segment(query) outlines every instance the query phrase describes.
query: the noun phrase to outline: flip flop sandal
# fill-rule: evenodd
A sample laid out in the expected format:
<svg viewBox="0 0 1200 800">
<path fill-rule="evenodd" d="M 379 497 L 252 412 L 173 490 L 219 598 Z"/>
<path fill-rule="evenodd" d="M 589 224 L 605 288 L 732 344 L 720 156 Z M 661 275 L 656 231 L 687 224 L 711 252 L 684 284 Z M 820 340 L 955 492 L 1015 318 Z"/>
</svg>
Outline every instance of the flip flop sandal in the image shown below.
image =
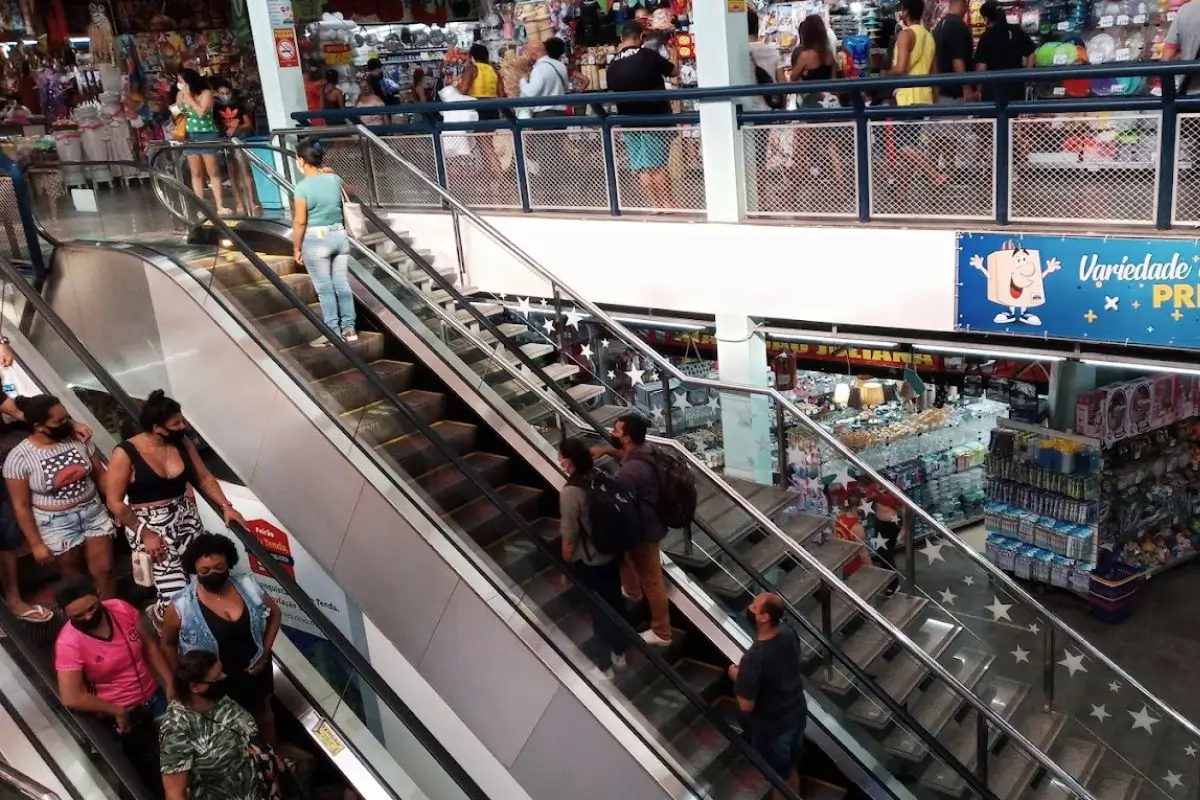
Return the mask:
<svg viewBox="0 0 1200 800">
<path fill-rule="evenodd" d="M 30 609 L 18 615 L 18 619 L 25 622 L 43 624 L 52 621 L 54 617 L 53 613 L 41 605 L 33 605 Z"/>
</svg>

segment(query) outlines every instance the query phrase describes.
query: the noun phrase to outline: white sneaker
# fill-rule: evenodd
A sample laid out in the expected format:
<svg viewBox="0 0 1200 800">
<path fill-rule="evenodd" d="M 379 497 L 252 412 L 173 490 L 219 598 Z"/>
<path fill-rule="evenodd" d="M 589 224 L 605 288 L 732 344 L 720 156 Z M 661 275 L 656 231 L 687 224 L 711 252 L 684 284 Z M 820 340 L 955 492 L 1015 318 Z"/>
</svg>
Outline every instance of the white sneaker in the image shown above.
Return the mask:
<svg viewBox="0 0 1200 800">
<path fill-rule="evenodd" d="M 672 642 L 670 638 L 665 639 L 661 637 L 652 630 L 647 630 L 641 634 L 641 638 L 648 644 L 656 646 L 665 647 L 670 646 Z"/>
<path fill-rule="evenodd" d="M 627 666 L 626 658 L 624 654 L 612 654 L 612 670 L 624 670 Z"/>
<path fill-rule="evenodd" d="M 310 342 L 310 346 L 314 348 L 323 348 L 331 346 L 331 342 L 327 339 L 322 337 L 314 340 Z"/>
<path fill-rule="evenodd" d="M 359 336 L 357 332 L 353 329 L 346 329 L 343 333 L 343 339 L 347 342 L 356 342 L 359 340 Z"/>
</svg>

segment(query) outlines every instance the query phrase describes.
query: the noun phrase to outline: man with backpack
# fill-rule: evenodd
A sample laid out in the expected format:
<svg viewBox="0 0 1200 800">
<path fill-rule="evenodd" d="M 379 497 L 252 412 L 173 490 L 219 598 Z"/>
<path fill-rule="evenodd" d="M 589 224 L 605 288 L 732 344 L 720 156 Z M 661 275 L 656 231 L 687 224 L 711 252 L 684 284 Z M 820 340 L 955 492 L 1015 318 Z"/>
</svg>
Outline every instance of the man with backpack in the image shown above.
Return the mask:
<svg viewBox="0 0 1200 800">
<path fill-rule="evenodd" d="M 567 439 L 560 445 L 559 462 L 569 478 L 560 495 L 560 526 L 562 557 L 573 569 L 580 584 L 596 593 L 611 609 L 611 614 L 600 608 L 594 609 L 591 614 L 595 635 L 602 645 L 600 653 L 590 654 L 607 677 L 614 677 L 613 670 L 624 668 L 626 651 L 629 644 L 618 621 L 625 618 L 625 605 L 622 595 L 619 562 L 632 526 L 633 503 L 630 498 L 623 496 L 614 479 L 593 467 L 593 459 L 586 445 L 580 439 Z"/>
<path fill-rule="evenodd" d="M 648 425 L 646 419 L 635 414 L 619 417 L 613 428 L 612 447 L 597 447 L 592 450 L 593 457 L 607 455 L 621 460 L 615 481 L 619 488 L 633 498 L 635 505 L 635 529 L 620 567 L 622 590 L 625 597 L 636 602 L 645 597 L 649 606 L 652 627 L 641 635 L 648 644 L 666 647 L 672 643 L 668 597 L 661 565 L 660 543 L 666 534 L 668 526 L 679 527 L 689 524 L 694 513 L 696 496 L 694 480 L 684 464 L 673 457 L 657 452 L 646 440 Z"/>
</svg>

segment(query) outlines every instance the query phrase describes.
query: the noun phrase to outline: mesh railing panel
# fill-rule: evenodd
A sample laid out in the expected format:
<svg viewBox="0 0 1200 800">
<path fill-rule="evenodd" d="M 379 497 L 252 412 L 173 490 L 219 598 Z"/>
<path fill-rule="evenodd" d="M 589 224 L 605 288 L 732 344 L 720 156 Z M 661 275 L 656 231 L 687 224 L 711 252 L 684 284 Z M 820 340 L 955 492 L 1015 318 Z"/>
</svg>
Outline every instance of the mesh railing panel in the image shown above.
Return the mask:
<svg viewBox="0 0 1200 800">
<path fill-rule="evenodd" d="M 915 121 L 872 120 L 868 125 L 870 177 L 870 208 L 873 217 L 918 217 L 926 219 L 995 219 L 995 173 L 994 166 L 995 120 L 930 119 Z"/>
<path fill-rule="evenodd" d="M 0 240 L 0 254 L 9 259 L 29 259 L 28 245 L 20 214 L 15 187 L 12 177 L 8 175 L 0 175 L 0 220 L 3 226 L 3 236 Z"/>
<path fill-rule="evenodd" d="M 743 143 L 746 168 L 747 215 L 761 217 L 856 217 L 858 212 L 856 142 L 855 123 L 831 123 L 751 126 L 743 127 Z"/>
<path fill-rule="evenodd" d="M 524 130 L 521 135 L 525 158 L 525 171 L 531 209 L 569 210 L 609 211 L 608 183 L 604 160 L 602 133 L 599 129 L 570 128 L 565 130 Z"/>
<path fill-rule="evenodd" d="M 667 128 L 635 127 L 618 128 L 613 131 L 613 143 L 616 162 L 618 202 L 622 211 L 653 211 L 679 213 L 697 213 L 706 209 L 703 164 L 698 127 L 672 127 Z"/>
<path fill-rule="evenodd" d="M 445 131 L 441 133 L 441 143 L 448 191 L 461 202 L 472 207 L 513 209 L 520 208 L 512 132 L 508 130 L 479 132 Z"/>
<path fill-rule="evenodd" d="M 366 151 L 362 140 L 356 136 L 344 138 L 323 139 L 322 143 L 326 150 L 323 164 L 340 176 L 345 184 L 356 193 L 364 197 L 370 197 L 370 172 L 365 156 Z"/>
<path fill-rule="evenodd" d="M 1200 225 L 1200 137 L 1200 113 L 1178 115 L 1173 198 L 1172 220 L 1174 225 Z"/>
<path fill-rule="evenodd" d="M 423 207 L 441 207 L 440 199 L 434 191 L 421 183 L 406 170 L 399 167 L 384 154 L 376 151 L 376 146 L 371 147 L 371 157 L 377 202 L 380 206 Z M 436 184 L 437 180 L 436 158 L 433 139 L 431 134 L 407 134 L 381 137 L 392 150 L 415 166 Z"/>
<path fill-rule="evenodd" d="M 1150 224 L 1154 222 L 1159 163 L 1158 153 L 1161 118 L 1156 114 L 1128 113 L 1023 117 L 1011 120 L 1010 218 L 1015 221 L 1073 221 L 1103 223 Z"/>
</svg>

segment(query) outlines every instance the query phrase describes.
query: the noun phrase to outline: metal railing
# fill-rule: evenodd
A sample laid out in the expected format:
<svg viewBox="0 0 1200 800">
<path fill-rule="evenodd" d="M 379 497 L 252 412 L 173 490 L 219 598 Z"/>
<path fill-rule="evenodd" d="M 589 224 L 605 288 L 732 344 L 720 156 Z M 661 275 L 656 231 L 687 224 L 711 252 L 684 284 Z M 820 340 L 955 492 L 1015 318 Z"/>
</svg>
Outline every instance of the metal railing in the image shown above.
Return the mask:
<svg viewBox="0 0 1200 800">
<path fill-rule="evenodd" d="M 382 110 L 401 123 L 373 128 L 387 145 L 468 206 L 521 212 L 564 211 L 610 215 L 646 211 L 699 215 L 705 212 L 704 169 L 696 111 L 660 116 L 632 116 L 610 113 L 615 102 L 715 102 L 766 94 L 841 96 L 841 107 L 801 107 L 787 111 L 737 112 L 746 176 L 744 190 L 747 215 L 767 219 L 811 218 L 869 220 L 908 217 L 929 221 L 990 223 L 1051 221 L 1060 226 L 1085 227 L 1099 222 L 1170 228 L 1200 219 L 1200 164 L 1194 156 L 1200 96 L 1177 96 L 1175 78 L 1200 72 L 1200 61 L 1174 61 L 1046 68 L 906 77 L 879 77 L 797 83 L 627 93 L 595 92 L 550 98 L 511 98 L 403 105 Z M 382 207 L 441 208 L 435 197 L 406 178 L 392 174 L 348 143 L 333 157 L 346 180 Z M 1002 88 L 1015 83 L 1034 87 L 1063 82 L 1161 82 L 1157 94 L 1011 100 Z M 994 101 L 898 107 L 878 103 L 899 87 L 948 87 L 985 84 L 996 90 Z M 648 202 L 636 173 L 647 151 L 656 154 L 668 174 L 669 201 Z M 340 125 L 381 113 L 376 107 L 293 114 L 302 125 L 318 117 L 328 126 L 308 130 L 336 138 Z M 503 111 L 499 120 L 445 123 L 433 115 L 450 108 Z M 550 103 L 574 108 L 573 116 L 517 118 L 515 110 Z M 629 162 L 628 141 L 636 141 L 639 161 Z"/>
<path fill-rule="evenodd" d="M 35 781 L 9 764 L 0 760 L 0 787 L 6 788 L 16 795 L 29 800 L 60 800 L 59 795 L 51 790 Z"/>
</svg>

